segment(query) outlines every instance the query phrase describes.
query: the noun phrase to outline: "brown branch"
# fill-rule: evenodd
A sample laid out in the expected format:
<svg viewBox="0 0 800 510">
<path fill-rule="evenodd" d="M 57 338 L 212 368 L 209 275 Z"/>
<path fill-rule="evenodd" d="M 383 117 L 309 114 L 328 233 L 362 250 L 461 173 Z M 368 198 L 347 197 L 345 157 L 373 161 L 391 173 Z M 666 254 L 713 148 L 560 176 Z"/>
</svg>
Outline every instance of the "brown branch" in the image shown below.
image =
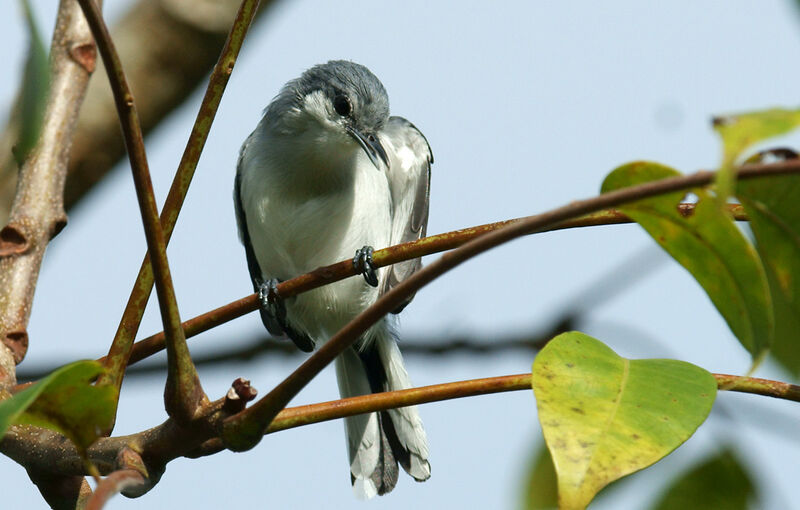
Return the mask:
<svg viewBox="0 0 800 510">
<path fill-rule="evenodd" d="M 169 461 L 182 457 L 194 458 L 213 454 L 224 448 L 222 441 L 213 434 L 224 414 L 209 415 L 208 426 L 187 428 L 170 419 L 157 427 L 131 435 L 100 439 L 88 449 L 88 457 L 104 475 L 120 469 L 120 459 L 127 451 L 142 452 L 135 456 L 142 464 L 126 464 L 145 476 L 146 481 L 129 496 L 138 496 L 155 486 Z M 353 415 L 404 406 L 510 391 L 529 390 L 531 386 L 531 373 L 462 381 L 368 395 L 285 409 L 280 412 L 264 434 Z M 34 468 L 39 472 L 55 472 L 64 477 L 84 475 L 85 466 L 73 444 L 62 436 L 49 430 L 32 427 L 12 427 L 0 443 L 0 451 L 30 469 Z M 720 390 L 743 392 L 800 402 L 800 386 L 782 382 L 741 376 L 714 374 Z M 233 388 L 239 398 L 245 401 L 255 393 L 244 381 L 242 386 Z M 213 404 L 221 408 L 228 404 L 224 400 Z"/>
<path fill-rule="evenodd" d="M 200 0 L 188 2 L 177 2 L 173 0 L 139 0 L 132 3 L 127 12 L 116 23 L 111 32 L 116 43 L 121 60 L 125 62 L 128 80 L 135 96 L 143 130 L 146 136 L 175 110 L 187 101 L 199 85 L 205 82 L 219 55 L 240 0 Z M 107 175 L 125 154 L 124 142 L 119 132 L 119 124 L 111 91 L 105 79 L 91 81 L 80 113 L 69 160 L 64 200 L 67 213 L 90 190 Z M 21 111 L 18 98 L 9 120 L 0 136 L 0 225 L 5 224 L 16 189 L 18 168 L 11 152 L 19 137 Z M 264 12 L 275 2 L 262 0 L 259 18 Z"/>
<path fill-rule="evenodd" d="M 521 374 L 460 381 L 433 385 L 389 392 L 377 393 L 284 409 L 278 414 L 264 433 L 268 434 L 298 427 L 346 417 L 408 406 L 497 393 L 532 389 L 532 373 Z M 711 374 L 716 378 L 719 391 L 730 391 L 747 393 L 800 402 L 800 386 L 778 381 L 750 377 L 721 374 Z M 213 438 L 203 443 L 200 448 L 194 450 L 189 454 L 193 457 L 211 455 L 225 448 L 221 438 Z"/>
<path fill-rule="evenodd" d="M 487 394 L 531 389 L 531 373 L 496 377 L 462 381 L 359 396 L 321 403 L 288 408 L 280 412 L 270 425 L 265 433 L 271 433 L 301 426 L 355 415 L 407 406 Z"/>
<path fill-rule="evenodd" d="M 28 342 L 27 326 L 40 267 L 47 244 L 67 223 L 62 200 L 70 144 L 78 113 L 94 63 L 94 47 L 90 33 L 77 7 L 70 1 L 63 0 L 60 5 L 50 53 L 50 70 L 51 82 L 39 140 L 20 169 L 19 182 L 9 222 L 0 232 L 0 279 L 3 283 L 0 299 L 0 370 L 0 390 L 11 388 L 15 382 L 15 362 L 19 363 L 26 353 Z"/>
<path fill-rule="evenodd" d="M 75 510 L 84 509 L 92 493 L 91 488 L 83 475 L 72 475 L 64 476 L 57 474 L 29 469 L 28 473 L 31 480 L 37 487 L 50 508 L 60 510 Z"/>
<path fill-rule="evenodd" d="M 373 260 L 376 267 L 382 267 L 421 256 L 433 254 L 455 248 L 476 237 L 522 220 L 518 218 L 459 230 L 427 237 L 419 240 L 379 250 L 374 253 Z M 187 337 L 190 338 L 255 310 L 258 306 L 257 294 L 253 294 L 188 320 L 182 324 Z M 278 287 L 278 294 L 285 298 L 337 281 L 355 274 L 351 261 L 342 261 L 280 283 Z M 546 232 L 572 228 L 633 223 L 631 219 L 616 209 L 609 209 L 563 222 L 541 231 Z M 164 336 L 162 332 L 150 336 L 134 344 L 129 363 L 134 364 L 164 349 Z M 747 217 L 742 206 L 733 204 L 728 207 L 732 217 L 738 221 L 746 221 Z M 689 216 L 694 213 L 694 204 L 687 203 L 678 205 L 682 215 Z"/>
<path fill-rule="evenodd" d="M 115 471 L 110 474 L 99 483 L 94 493 L 88 501 L 86 506 L 86 510 L 100 510 L 104 507 L 106 502 L 114 495 L 127 489 L 142 485 L 144 484 L 144 478 L 138 471 L 131 469 L 122 469 L 124 470 Z"/>
<path fill-rule="evenodd" d="M 701 171 L 690 175 L 675 177 L 646 183 L 610 192 L 588 199 L 576 201 L 542 214 L 525 218 L 478 237 L 447 253 L 434 262 L 416 272 L 384 295 L 340 330 L 306 361 L 264 397 L 246 410 L 225 420 L 222 437 L 226 447 L 235 451 L 250 449 L 259 442 L 263 433 L 276 416 L 306 384 L 345 349 L 354 343 L 370 326 L 395 309 L 410 296 L 439 276 L 477 255 L 518 237 L 538 232 L 584 215 L 621 205 L 630 202 L 668 193 L 703 186 L 712 182 L 717 173 L 709 171 Z M 738 176 L 743 179 L 764 176 L 800 173 L 800 160 L 791 160 L 772 164 L 746 165 L 738 169 Z M 410 253 L 413 258 L 422 253 Z"/>
<path fill-rule="evenodd" d="M 478 379 L 440 384 L 391 392 L 379 393 L 284 409 L 277 416 L 267 430 L 266 434 L 301 426 L 345 417 L 407 406 L 502 392 L 528 390 L 532 388 L 531 373 Z M 800 386 L 779 381 L 723 374 L 713 374 L 717 381 L 719 390 L 748 393 L 793 401 L 800 402 Z"/>
<path fill-rule="evenodd" d="M 258 8 L 259 0 L 244 0 L 241 5 L 230 31 L 229 35 L 218 61 L 212 73 L 198 114 L 163 209 L 160 220 L 164 232 L 165 242 L 169 243 L 176 222 L 221 99 L 246 34 Z M 128 364 L 134 339 L 140 325 L 154 281 L 149 256 L 145 256 L 135 283 L 105 362 L 105 366 L 109 369 L 106 375 L 101 377 L 100 382 L 120 387 Z"/>
<path fill-rule="evenodd" d="M 128 153 L 154 275 L 163 325 L 166 334 L 169 371 L 165 391 L 165 405 L 169 415 L 183 421 L 190 421 L 208 400 L 202 388 L 194 366 L 192 362 L 181 325 L 176 298 L 166 254 L 166 244 L 160 222 L 135 103 L 118 56 L 101 14 L 94 0 L 78 0 L 91 29 L 106 67 L 109 80 L 113 93 Z"/>
<path fill-rule="evenodd" d="M 130 496 L 135 497 L 144 493 L 153 485 L 149 483 L 147 469 L 141 455 L 129 447 L 124 447 L 117 456 L 117 468 L 104 479 L 99 482 L 95 491 L 86 505 L 86 510 L 101 510 L 107 501 L 117 493 L 123 493 Z"/>
</svg>

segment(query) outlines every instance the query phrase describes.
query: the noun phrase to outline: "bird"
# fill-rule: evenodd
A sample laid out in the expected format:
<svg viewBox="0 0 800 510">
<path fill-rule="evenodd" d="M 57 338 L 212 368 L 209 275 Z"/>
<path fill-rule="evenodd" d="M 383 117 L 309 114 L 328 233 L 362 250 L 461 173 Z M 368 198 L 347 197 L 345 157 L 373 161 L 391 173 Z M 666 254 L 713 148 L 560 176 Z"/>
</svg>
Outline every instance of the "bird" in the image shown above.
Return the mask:
<svg viewBox="0 0 800 510">
<path fill-rule="evenodd" d="M 334 60 L 311 67 L 286 84 L 268 105 L 258 125 L 241 146 L 235 179 L 234 199 L 237 222 L 253 287 L 259 296 L 261 321 L 271 334 L 288 336 L 300 350 L 308 352 L 319 346 L 380 297 L 422 267 L 420 259 L 405 261 L 377 271 L 372 262 L 373 247 L 385 247 L 425 237 L 429 210 L 430 170 L 434 158 L 426 138 L 412 123 L 401 117 L 389 115 L 389 99 L 383 84 L 367 67 L 347 60 Z M 416 405 L 402 408 L 344 418 L 352 487 L 357 498 L 367 499 L 390 492 L 399 480 L 398 464 L 417 481 L 426 481 L 431 474 L 427 436 Z M 396 316 L 412 300 L 413 295 L 389 315 L 377 322 L 335 360 L 339 391 L 342 398 L 413 387 L 398 346 Z M 277 293 L 277 283 L 351 257 L 358 275 L 284 300 Z"/>
</svg>

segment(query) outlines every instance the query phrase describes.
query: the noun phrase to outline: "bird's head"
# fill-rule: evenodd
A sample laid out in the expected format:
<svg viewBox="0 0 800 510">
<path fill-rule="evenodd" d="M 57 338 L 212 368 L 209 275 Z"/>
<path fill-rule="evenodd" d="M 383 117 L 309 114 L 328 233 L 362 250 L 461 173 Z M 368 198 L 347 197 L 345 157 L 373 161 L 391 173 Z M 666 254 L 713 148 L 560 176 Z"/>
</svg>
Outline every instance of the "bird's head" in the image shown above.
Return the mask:
<svg viewBox="0 0 800 510">
<path fill-rule="evenodd" d="M 363 150 L 375 166 L 380 170 L 381 164 L 388 165 L 387 155 L 377 135 L 389 118 L 389 102 L 387 94 L 379 79 L 364 66 L 352 62 L 338 60 L 315 66 L 307 70 L 298 78 L 289 82 L 267 108 L 264 119 L 272 128 L 285 135 L 312 137 L 317 144 L 330 150 Z"/>
</svg>

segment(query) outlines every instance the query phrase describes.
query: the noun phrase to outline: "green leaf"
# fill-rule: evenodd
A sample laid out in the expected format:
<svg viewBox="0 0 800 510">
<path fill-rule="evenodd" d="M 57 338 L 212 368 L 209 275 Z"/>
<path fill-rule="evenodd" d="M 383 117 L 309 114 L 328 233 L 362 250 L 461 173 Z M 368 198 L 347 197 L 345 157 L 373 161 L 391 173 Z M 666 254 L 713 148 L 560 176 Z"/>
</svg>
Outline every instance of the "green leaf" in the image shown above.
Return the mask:
<svg viewBox="0 0 800 510">
<path fill-rule="evenodd" d="M 777 360 L 796 375 L 800 374 L 800 175 L 786 175 L 744 180 L 738 183 L 737 196 L 745 208 L 757 243 L 757 248 L 768 274 L 772 300 L 775 311 L 775 336 L 773 352 Z"/>
<path fill-rule="evenodd" d="M 108 386 L 96 386 L 91 383 L 103 370 L 102 365 L 95 361 L 79 361 L 60 368 L 41 380 L 10 398 L 0 403 L 0 438 L 12 424 L 28 424 L 48 428 L 64 434 L 75 444 L 81 454 L 99 437 L 110 431 L 113 421 L 116 406 L 117 394 L 115 388 Z"/>
<path fill-rule="evenodd" d="M 598 340 L 578 332 L 559 334 L 537 356 L 533 365 L 533 385 L 541 426 L 557 472 L 560 508 L 569 510 L 584 508 L 601 489 L 611 482 L 650 465 L 667 455 L 690 437 L 710 412 L 717 390 L 716 380 L 709 372 L 688 363 L 672 360 L 630 360 L 620 357 Z"/>
<path fill-rule="evenodd" d="M 726 212 L 715 205 L 711 196 L 701 188 L 693 190 L 699 199 L 693 215 L 685 217 L 678 211 L 677 204 L 683 199 L 683 192 L 672 193 L 631 203 L 618 208 L 638 223 L 677 261 L 698 281 L 742 345 L 758 360 L 771 346 L 774 329 L 773 309 L 766 273 L 756 250 L 747 240 Z M 602 185 L 603 192 L 679 175 L 677 171 L 657 163 L 635 162 L 620 167 L 611 172 Z"/>
<path fill-rule="evenodd" d="M 735 177 L 734 166 L 744 151 L 763 140 L 790 132 L 800 126 L 800 110 L 789 110 L 776 108 L 767 110 L 717 117 L 713 121 L 714 128 L 721 137 L 723 144 L 723 159 L 721 168 L 716 180 L 717 200 L 722 206 L 733 193 L 735 184 Z"/>
<path fill-rule="evenodd" d="M 533 451 L 534 455 L 531 460 L 523 495 L 523 509 L 528 510 L 541 510 L 556 509 L 558 506 L 558 494 L 556 473 L 550 453 L 545 447 L 538 447 Z"/>
<path fill-rule="evenodd" d="M 40 134 L 46 105 L 49 86 L 49 65 L 48 52 L 44 44 L 28 0 L 21 0 L 29 33 L 28 53 L 26 58 L 21 89 L 20 106 L 20 126 L 19 139 L 14 149 L 14 155 L 19 165 L 23 163 L 28 154 L 37 142 Z"/>
<path fill-rule="evenodd" d="M 725 450 L 718 455 L 708 459 L 685 474 L 673 483 L 664 493 L 658 502 L 653 506 L 653 510 L 702 510 L 709 509 L 746 510 L 750 507 L 748 503 L 756 495 L 753 483 L 741 464 L 730 450 Z"/>
</svg>

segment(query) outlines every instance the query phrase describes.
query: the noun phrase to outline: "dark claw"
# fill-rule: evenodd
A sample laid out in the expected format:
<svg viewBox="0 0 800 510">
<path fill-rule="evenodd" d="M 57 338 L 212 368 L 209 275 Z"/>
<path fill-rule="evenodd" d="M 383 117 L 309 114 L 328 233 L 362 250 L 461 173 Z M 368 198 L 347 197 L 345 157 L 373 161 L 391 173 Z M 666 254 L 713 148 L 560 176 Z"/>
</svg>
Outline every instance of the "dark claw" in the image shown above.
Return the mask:
<svg viewBox="0 0 800 510">
<path fill-rule="evenodd" d="M 373 287 L 378 287 L 378 282 L 377 271 L 373 264 L 373 255 L 374 249 L 370 246 L 367 245 L 356 251 L 353 261 L 354 268 L 358 273 L 362 274 L 366 282 Z"/>
<path fill-rule="evenodd" d="M 284 301 L 278 294 L 277 287 L 279 283 L 278 279 L 273 278 L 265 282 L 260 283 L 258 289 L 258 295 L 261 307 L 265 310 L 281 324 L 285 323 L 286 319 L 286 310 Z"/>
</svg>

